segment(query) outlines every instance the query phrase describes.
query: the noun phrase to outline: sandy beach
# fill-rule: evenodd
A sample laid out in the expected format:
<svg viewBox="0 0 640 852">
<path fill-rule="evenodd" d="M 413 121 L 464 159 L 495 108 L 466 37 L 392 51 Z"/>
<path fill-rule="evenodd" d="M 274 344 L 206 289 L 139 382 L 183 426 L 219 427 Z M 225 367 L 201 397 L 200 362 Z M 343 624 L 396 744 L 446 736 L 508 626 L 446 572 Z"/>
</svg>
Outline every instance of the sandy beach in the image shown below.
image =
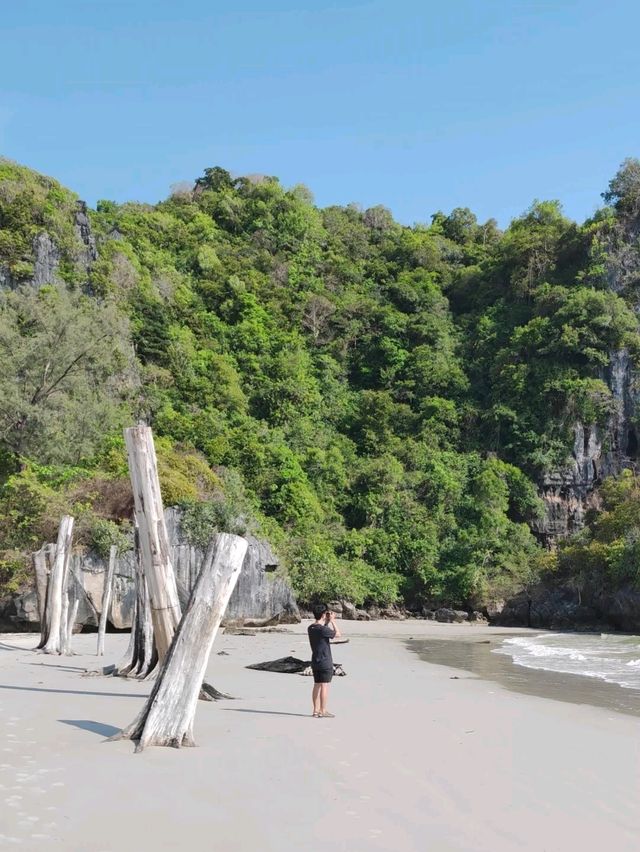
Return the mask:
<svg viewBox="0 0 640 852">
<path fill-rule="evenodd" d="M 411 850 L 559 850 L 636 849 L 640 826 L 638 717 L 616 705 L 616 696 L 591 704 L 588 692 L 571 693 L 572 678 L 567 679 L 568 701 L 545 696 L 545 679 L 521 669 L 518 676 L 538 684 L 528 692 L 500 683 L 488 666 L 484 675 L 446 665 L 447 654 L 484 656 L 509 630 L 412 622 L 342 623 L 350 644 L 334 648 L 334 659 L 343 664 L 349 676 L 333 679 L 331 707 L 336 719 L 310 718 L 310 678 L 246 670 L 245 665 L 288 655 L 308 658 L 304 623 L 287 632 L 253 636 L 219 635 L 209 665 L 209 681 L 238 698 L 198 707 L 195 749 L 153 748 L 135 756 L 131 742 L 104 743 L 105 738 L 133 719 L 151 685 L 81 674 L 97 666 L 94 634 L 74 636 L 75 657 L 59 658 L 34 653 L 35 635 L 0 636 L 0 793 L 0 849 L 130 852 L 137 850 L 214 850 L 285 852 L 301 849 L 403 852 Z M 105 663 L 115 662 L 126 648 L 127 635 L 107 635 Z"/>
</svg>

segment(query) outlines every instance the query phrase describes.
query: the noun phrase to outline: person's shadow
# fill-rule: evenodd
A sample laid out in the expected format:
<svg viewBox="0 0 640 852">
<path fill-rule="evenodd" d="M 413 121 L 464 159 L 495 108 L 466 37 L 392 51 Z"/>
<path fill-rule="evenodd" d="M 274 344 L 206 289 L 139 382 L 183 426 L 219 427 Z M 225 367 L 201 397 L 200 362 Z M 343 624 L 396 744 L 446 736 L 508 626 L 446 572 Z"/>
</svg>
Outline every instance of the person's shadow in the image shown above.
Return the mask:
<svg viewBox="0 0 640 852">
<path fill-rule="evenodd" d="M 311 714 L 292 713 L 281 711 L 275 711 L 259 710 L 235 708 L 224 708 L 230 712 L 247 713 L 271 715 L 286 716 L 291 716 L 305 718 L 310 717 Z"/>
<path fill-rule="evenodd" d="M 117 733 L 122 729 L 110 725 L 90 720 L 70 720 L 57 720 L 61 723 L 79 728 L 83 730 L 86 730 L 104 737 L 109 738 Z"/>
</svg>

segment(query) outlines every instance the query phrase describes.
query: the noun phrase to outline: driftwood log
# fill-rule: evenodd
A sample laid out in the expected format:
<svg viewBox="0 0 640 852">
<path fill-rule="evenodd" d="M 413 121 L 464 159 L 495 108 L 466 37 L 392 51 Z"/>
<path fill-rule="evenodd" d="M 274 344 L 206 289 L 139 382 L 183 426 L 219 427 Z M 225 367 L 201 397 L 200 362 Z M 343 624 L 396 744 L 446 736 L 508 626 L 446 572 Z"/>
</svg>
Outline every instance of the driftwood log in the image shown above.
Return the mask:
<svg viewBox="0 0 640 852">
<path fill-rule="evenodd" d="M 105 634 L 110 604 L 118 549 L 116 545 L 112 545 L 110 549 L 108 568 L 103 593 L 102 606 L 98 629 L 97 652 L 98 657 L 104 655 Z"/>
<path fill-rule="evenodd" d="M 221 621 L 240 573 L 248 545 L 245 539 L 229 534 L 220 534 L 210 545 L 184 614 L 176 632 L 150 696 L 142 710 L 131 724 L 111 739 L 127 738 L 136 742 L 136 753 L 148 746 L 155 745 L 177 747 L 194 746 L 193 725 L 197 703 L 211 649 Z"/>
<path fill-rule="evenodd" d="M 44 628 L 39 647 L 46 653 L 64 653 L 64 647 L 69 646 L 66 637 L 68 625 L 68 618 L 66 610 L 68 609 L 67 588 L 68 565 L 71 549 L 74 520 L 72 516 L 63 516 L 60 522 L 57 541 L 47 588 L 45 611 L 43 620 Z"/>
<path fill-rule="evenodd" d="M 293 673 L 307 675 L 312 675 L 311 665 L 311 661 L 306 661 L 290 656 L 277 659 L 276 660 L 253 664 L 246 666 L 247 669 L 280 673 Z M 341 663 L 333 663 L 334 676 L 345 676 L 346 674 Z"/>
</svg>

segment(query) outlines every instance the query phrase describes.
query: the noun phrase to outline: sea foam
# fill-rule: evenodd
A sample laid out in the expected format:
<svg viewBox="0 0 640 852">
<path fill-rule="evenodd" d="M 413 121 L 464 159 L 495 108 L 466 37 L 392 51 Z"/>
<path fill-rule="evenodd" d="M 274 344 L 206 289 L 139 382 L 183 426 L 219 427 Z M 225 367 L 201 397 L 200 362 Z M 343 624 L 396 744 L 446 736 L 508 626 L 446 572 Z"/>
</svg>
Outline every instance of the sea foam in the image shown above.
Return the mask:
<svg viewBox="0 0 640 852">
<path fill-rule="evenodd" d="M 523 667 L 577 675 L 582 677 L 595 678 L 627 688 L 640 689 L 640 659 L 638 655 L 640 644 L 638 637 L 606 634 L 573 634 L 544 633 L 534 636 L 524 636 L 507 638 L 494 653 L 510 656 L 515 664 Z"/>
</svg>

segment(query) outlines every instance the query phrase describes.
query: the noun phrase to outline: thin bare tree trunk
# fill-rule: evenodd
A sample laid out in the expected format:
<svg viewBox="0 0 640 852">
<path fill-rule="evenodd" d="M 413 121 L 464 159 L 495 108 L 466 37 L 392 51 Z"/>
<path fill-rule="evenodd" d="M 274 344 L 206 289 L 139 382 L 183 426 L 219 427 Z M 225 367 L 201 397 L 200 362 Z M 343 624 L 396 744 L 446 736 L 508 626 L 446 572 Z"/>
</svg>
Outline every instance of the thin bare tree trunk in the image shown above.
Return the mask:
<svg viewBox="0 0 640 852">
<path fill-rule="evenodd" d="M 106 574 L 98 633 L 97 652 L 98 657 L 104 655 L 104 646 L 106 626 L 111 599 L 114 574 L 115 570 L 117 554 L 117 546 L 112 545 L 110 549 L 108 569 Z"/>
<path fill-rule="evenodd" d="M 136 753 L 151 745 L 160 745 L 176 747 L 195 745 L 193 734 L 193 725 L 197 703 L 211 650 L 221 621 L 240 573 L 248 545 L 245 539 L 229 534 L 219 534 L 209 547 L 186 609 L 151 694 L 142 710 L 135 720 L 112 739 L 128 738 L 136 741 Z"/>
<path fill-rule="evenodd" d="M 164 660 L 181 616 L 181 612 L 167 531 L 164 519 L 164 512 L 157 469 L 157 463 L 151 428 L 145 426 L 125 428 L 125 440 L 134 499 L 136 522 L 138 526 L 141 557 L 149 595 L 155 642 L 160 662 Z"/>
<path fill-rule="evenodd" d="M 62 620 L 63 612 L 63 601 L 65 589 L 64 584 L 71 548 L 74 519 L 70 516 L 63 516 L 60 523 L 53 565 L 49 581 L 47 596 L 47 604 L 45 618 L 47 626 L 47 636 L 42 649 L 46 653 L 62 653 L 62 647 L 63 631 L 67 629 Z"/>
</svg>

